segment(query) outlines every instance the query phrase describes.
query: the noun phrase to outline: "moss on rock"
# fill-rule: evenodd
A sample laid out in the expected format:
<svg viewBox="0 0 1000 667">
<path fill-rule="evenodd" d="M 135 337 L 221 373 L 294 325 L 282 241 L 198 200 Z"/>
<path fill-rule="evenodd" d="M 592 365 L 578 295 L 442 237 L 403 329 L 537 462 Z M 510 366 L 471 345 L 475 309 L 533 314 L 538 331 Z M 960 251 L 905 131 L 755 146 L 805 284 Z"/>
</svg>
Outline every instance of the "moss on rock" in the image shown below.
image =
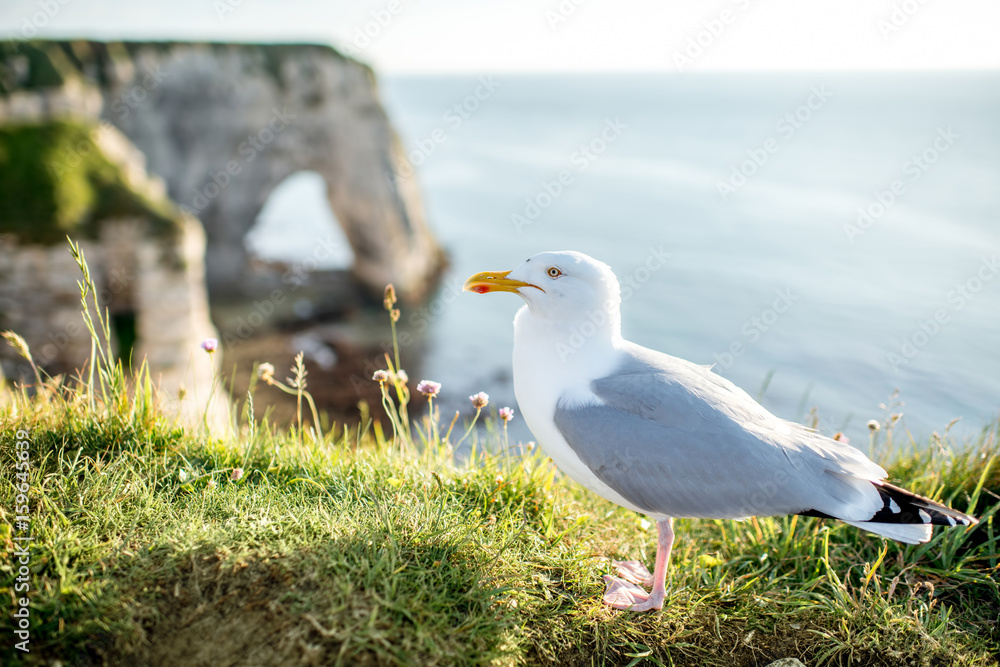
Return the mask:
<svg viewBox="0 0 1000 667">
<path fill-rule="evenodd" d="M 95 140 L 95 132 L 105 131 L 98 126 L 66 121 L 56 121 L 47 123 L 0 126 L 0 233 L 14 233 L 22 242 L 48 244 L 61 243 L 69 233 L 95 238 L 102 221 L 126 218 L 142 218 L 148 220 L 154 233 L 174 234 L 180 230 L 180 213 L 168 199 L 139 191 L 130 183 L 121 166 L 109 160 Z"/>
</svg>

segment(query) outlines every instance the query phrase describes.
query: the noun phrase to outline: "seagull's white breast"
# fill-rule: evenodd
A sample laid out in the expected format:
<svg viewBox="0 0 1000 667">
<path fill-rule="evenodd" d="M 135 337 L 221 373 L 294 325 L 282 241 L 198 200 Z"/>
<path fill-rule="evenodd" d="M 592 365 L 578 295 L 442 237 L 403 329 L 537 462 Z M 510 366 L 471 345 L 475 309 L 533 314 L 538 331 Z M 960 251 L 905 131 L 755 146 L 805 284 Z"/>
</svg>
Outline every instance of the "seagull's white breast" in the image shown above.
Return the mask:
<svg viewBox="0 0 1000 667">
<path fill-rule="evenodd" d="M 518 312 L 514 322 L 513 372 L 515 393 L 522 416 L 542 448 L 553 460 L 559 469 L 580 485 L 612 502 L 632 510 L 647 513 L 631 504 L 596 476 L 577 455 L 556 426 L 554 417 L 557 404 L 561 401 L 576 405 L 603 404 L 590 388 L 591 381 L 609 374 L 620 362 L 622 353 L 613 345 L 585 344 L 577 348 L 570 345 L 561 332 L 548 331 L 543 323 L 532 317 L 526 305 Z"/>
</svg>

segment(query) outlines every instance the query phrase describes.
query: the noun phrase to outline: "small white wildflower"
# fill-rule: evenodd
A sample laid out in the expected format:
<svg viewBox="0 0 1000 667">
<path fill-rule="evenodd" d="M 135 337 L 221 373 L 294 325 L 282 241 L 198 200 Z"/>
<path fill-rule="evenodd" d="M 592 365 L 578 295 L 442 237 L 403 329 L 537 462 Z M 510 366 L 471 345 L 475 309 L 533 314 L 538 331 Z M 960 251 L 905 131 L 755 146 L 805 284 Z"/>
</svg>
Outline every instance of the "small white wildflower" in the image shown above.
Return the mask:
<svg viewBox="0 0 1000 667">
<path fill-rule="evenodd" d="M 429 380 L 422 380 L 418 383 L 417 388 L 418 392 L 430 398 L 436 397 L 440 391 L 442 387 L 441 383 Z"/>
<path fill-rule="evenodd" d="M 275 370 L 274 366 L 269 363 L 262 363 L 257 368 L 258 377 L 267 383 L 271 384 Z"/>
</svg>

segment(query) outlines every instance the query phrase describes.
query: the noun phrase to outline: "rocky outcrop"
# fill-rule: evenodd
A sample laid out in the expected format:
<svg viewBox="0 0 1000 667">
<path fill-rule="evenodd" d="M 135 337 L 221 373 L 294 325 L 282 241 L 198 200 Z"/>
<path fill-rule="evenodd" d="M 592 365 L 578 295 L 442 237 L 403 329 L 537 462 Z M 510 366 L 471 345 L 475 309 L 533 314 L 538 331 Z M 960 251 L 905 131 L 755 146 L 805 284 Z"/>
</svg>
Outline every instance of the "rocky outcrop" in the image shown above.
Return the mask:
<svg viewBox="0 0 1000 667">
<path fill-rule="evenodd" d="M 81 243 L 96 289 L 93 297 L 111 320 L 111 344 L 124 364 L 146 362 L 165 408 L 190 423 L 199 423 L 206 415 L 214 428 L 227 426 L 227 399 L 214 384 L 219 362 L 198 347 L 203 340 L 217 335 L 210 319 L 204 279 L 205 233 L 197 220 L 181 211 L 165 197 L 163 184 L 145 174 L 142 155 L 114 126 L 57 121 L 42 123 L 0 126 L 0 330 L 13 330 L 26 340 L 36 361 L 52 374 L 69 373 L 85 367 L 91 355 L 91 336 L 81 316 L 80 271 L 64 242 L 68 234 Z M 0 344 L 0 365 L 9 377 L 32 376 L 12 348 Z"/>
<path fill-rule="evenodd" d="M 203 222 L 207 236 L 207 277 L 213 294 L 237 290 L 247 274 L 247 257 L 243 240 L 272 190 L 294 171 L 314 170 L 326 180 L 329 201 L 354 251 L 353 274 L 374 294 L 392 281 L 405 298 L 423 294 L 442 265 L 443 255 L 428 230 L 415 180 L 396 173 L 396 165 L 403 164 L 401 149 L 377 97 L 372 71 L 327 46 L 194 43 L 108 43 L 76 41 L 6 45 L 0 53 L 0 124 L 46 109 L 93 116 L 96 108 L 146 155 L 148 171 L 164 179 L 169 197 Z M 92 91 L 98 91 L 104 104 L 94 105 Z M 27 92 L 47 91 L 44 98 Z"/>
</svg>

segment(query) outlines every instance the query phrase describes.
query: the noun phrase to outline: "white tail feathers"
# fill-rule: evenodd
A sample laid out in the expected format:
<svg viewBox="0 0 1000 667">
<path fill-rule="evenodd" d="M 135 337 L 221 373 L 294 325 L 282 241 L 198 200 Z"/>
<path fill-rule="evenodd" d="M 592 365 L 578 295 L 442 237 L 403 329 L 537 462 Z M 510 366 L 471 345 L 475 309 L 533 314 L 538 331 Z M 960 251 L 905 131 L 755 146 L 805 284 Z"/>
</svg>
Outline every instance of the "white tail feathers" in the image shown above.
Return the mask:
<svg viewBox="0 0 1000 667">
<path fill-rule="evenodd" d="M 844 522 L 867 531 L 898 541 L 911 544 L 916 544 L 929 541 L 932 534 L 932 526 L 928 524 L 914 524 L 882 523 L 859 521 L 846 521 Z"/>
</svg>

